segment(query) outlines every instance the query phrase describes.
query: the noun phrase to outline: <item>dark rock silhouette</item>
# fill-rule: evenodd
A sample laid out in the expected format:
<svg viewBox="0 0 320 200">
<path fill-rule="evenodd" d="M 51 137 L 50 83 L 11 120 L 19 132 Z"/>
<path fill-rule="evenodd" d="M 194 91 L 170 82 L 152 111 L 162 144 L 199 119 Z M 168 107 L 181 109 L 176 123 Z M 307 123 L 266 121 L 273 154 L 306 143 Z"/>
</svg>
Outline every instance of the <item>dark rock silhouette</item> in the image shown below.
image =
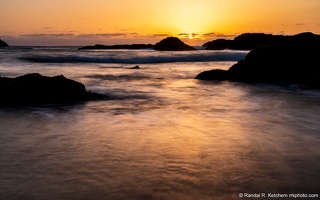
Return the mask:
<svg viewBox="0 0 320 200">
<path fill-rule="evenodd" d="M 267 46 L 255 49 L 249 52 L 245 58 L 245 59 L 239 61 L 231 67 L 227 71 L 221 72 L 223 70 L 214 70 L 203 72 L 196 76 L 196 79 L 209 80 L 230 80 L 250 82 L 288 83 L 295 83 L 313 87 L 320 88 L 320 67 L 319 63 L 320 53 L 320 35 L 316 35 L 311 33 L 301 33 L 280 44 Z"/>
<path fill-rule="evenodd" d="M 232 45 L 233 40 L 220 39 L 216 39 L 218 40 L 214 40 L 210 42 L 205 43 L 203 46 L 206 50 L 217 50 L 230 49 L 230 45 Z"/>
<path fill-rule="evenodd" d="M 219 69 L 213 69 L 213 70 L 201 72 L 201 73 L 197 75 L 195 79 L 206 80 L 229 80 L 231 79 L 231 75 L 228 71 Z"/>
<path fill-rule="evenodd" d="M 33 74 L 29 74 L 14 78 L 0 77 L 0 105 L 23 105 L 30 104 L 63 103 L 73 102 L 94 99 L 98 99 L 107 98 L 103 95 L 98 94 L 92 92 L 86 91 L 85 87 L 82 83 L 66 78 L 62 75 L 58 76 L 50 77 L 43 76 L 37 73 Z"/>
<path fill-rule="evenodd" d="M 155 44 L 155 46 L 153 47 L 155 50 L 164 51 L 185 51 L 196 50 L 196 49 L 188 45 L 187 45 L 178 38 L 174 37 L 168 37 Z"/>
<path fill-rule="evenodd" d="M 79 48 L 79 50 L 83 50 L 100 49 L 146 49 L 151 48 L 154 46 L 151 44 L 133 44 L 117 45 L 109 45 L 111 46 L 105 45 L 97 44 L 93 46 L 87 46 Z"/>
<path fill-rule="evenodd" d="M 9 45 L 7 43 L 0 39 L 0 47 L 8 47 Z"/>
<path fill-rule="evenodd" d="M 129 69 L 139 69 L 141 68 L 137 65 L 137 66 L 132 67 Z"/>
<path fill-rule="evenodd" d="M 268 45 L 278 44 L 290 39 L 293 36 L 276 35 L 261 33 L 244 33 L 234 38 L 234 40 L 217 39 L 210 42 L 205 43 L 203 46 L 206 50 L 220 50 L 224 49 L 241 50 L 250 50 Z"/>
</svg>

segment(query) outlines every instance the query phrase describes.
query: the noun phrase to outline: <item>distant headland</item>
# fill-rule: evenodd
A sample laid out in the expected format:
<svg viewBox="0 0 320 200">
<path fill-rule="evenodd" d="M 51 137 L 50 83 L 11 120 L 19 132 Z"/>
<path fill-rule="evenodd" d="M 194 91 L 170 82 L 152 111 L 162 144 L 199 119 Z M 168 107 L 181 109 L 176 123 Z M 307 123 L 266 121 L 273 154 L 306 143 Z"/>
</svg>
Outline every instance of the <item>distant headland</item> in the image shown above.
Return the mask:
<svg viewBox="0 0 320 200">
<path fill-rule="evenodd" d="M 261 33 L 244 33 L 234 38 L 233 40 L 221 39 L 214 40 L 210 42 L 205 43 L 202 47 L 206 50 L 222 50 L 226 49 L 237 50 L 251 50 L 263 46 L 277 44 L 285 41 L 293 37 L 294 36 L 276 35 Z"/>
<path fill-rule="evenodd" d="M 113 49 L 152 49 L 162 51 L 185 51 L 196 50 L 196 49 L 188 45 L 183 42 L 178 38 L 174 37 L 167 37 L 154 45 L 150 44 L 135 44 L 115 45 L 109 45 L 111 46 L 105 45 L 97 44 L 93 46 L 87 46 L 79 48 L 79 50 L 86 50 Z"/>
<path fill-rule="evenodd" d="M 271 45 L 279 44 L 290 40 L 294 38 L 294 35 L 276 35 L 261 33 L 244 33 L 236 37 L 232 40 L 228 39 L 219 39 L 213 40 L 202 45 L 202 49 L 207 50 L 223 50 L 227 49 L 234 50 L 252 50 L 261 47 Z M 186 44 L 177 37 L 167 37 L 154 45 L 150 44 L 136 44 L 114 45 L 107 45 L 97 44 L 93 46 L 87 46 L 79 48 L 79 50 L 84 50 L 107 49 L 152 49 L 162 51 L 185 51 L 196 50 L 196 49 Z"/>
</svg>

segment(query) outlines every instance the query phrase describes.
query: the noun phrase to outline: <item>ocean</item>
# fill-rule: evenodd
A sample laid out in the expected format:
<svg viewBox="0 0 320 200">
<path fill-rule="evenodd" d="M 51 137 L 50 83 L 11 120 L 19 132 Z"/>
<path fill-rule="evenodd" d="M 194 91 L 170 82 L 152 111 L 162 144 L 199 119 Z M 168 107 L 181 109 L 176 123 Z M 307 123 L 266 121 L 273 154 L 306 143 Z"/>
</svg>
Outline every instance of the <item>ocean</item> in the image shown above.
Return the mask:
<svg viewBox="0 0 320 200">
<path fill-rule="evenodd" d="M 30 73 L 39 73 L 46 76 L 53 76 L 62 74 L 66 77 L 83 83 L 88 90 L 107 95 L 110 100 L 98 100 L 64 105 L 14 106 L 0 107 L 0 199 L 48 200 L 125 199 L 179 199 L 183 200 L 240 199 L 241 195 L 261 194 L 285 194 L 298 193 L 317 196 L 320 192 L 320 90 L 305 90 L 296 85 L 272 85 L 260 83 L 250 84 L 226 81 L 203 81 L 193 79 L 200 72 L 213 69 L 227 69 L 246 55 L 248 51 L 214 51 L 162 52 L 150 50 L 77 50 L 77 47 L 13 47 L 0 49 L 0 76 L 14 77 Z M 138 65 L 141 69 L 130 69 Z"/>
</svg>

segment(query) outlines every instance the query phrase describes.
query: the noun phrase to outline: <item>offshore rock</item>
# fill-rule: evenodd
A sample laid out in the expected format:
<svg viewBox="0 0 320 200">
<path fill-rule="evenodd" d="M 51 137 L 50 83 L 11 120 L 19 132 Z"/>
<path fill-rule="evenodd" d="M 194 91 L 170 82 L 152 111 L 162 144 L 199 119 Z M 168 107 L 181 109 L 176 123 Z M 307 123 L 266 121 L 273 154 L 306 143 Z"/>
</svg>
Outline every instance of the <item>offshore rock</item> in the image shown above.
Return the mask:
<svg viewBox="0 0 320 200">
<path fill-rule="evenodd" d="M 138 65 L 130 68 L 128 69 L 140 69 L 140 67 Z"/>
<path fill-rule="evenodd" d="M 165 51 L 189 51 L 196 50 L 196 49 L 188 45 L 183 42 L 178 38 L 174 37 L 168 37 L 155 44 L 154 49 L 154 50 Z"/>
<path fill-rule="evenodd" d="M 28 74 L 14 78 L 0 77 L 0 105 L 19 105 L 36 104 L 69 103 L 73 102 L 89 100 L 94 99 L 98 99 L 107 98 L 103 95 L 87 91 L 82 83 L 66 78 L 62 75 L 58 76 L 50 77 L 43 76 L 37 73 L 33 74 Z"/>
<path fill-rule="evenodd" d="M 234 38 L 234 40 L 217 39 L 210 42 L 205 43 L 202 47 L 206 50 L 221 50 L 225 49 L 240 50 L 250 50 L 268 45 L 272 45 L 281 43 L 292 38 L 292 36 L 276 35 L 261 33 L 244 33 Z"/>
</svg>

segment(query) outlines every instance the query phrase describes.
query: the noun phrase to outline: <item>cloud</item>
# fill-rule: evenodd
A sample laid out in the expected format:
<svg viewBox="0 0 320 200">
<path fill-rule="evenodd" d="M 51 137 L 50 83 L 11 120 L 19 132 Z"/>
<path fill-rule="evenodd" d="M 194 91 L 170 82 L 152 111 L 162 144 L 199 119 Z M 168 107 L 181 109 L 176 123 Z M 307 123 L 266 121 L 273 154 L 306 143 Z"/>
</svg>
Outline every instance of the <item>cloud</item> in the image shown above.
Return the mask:
<svg viewBox="0 0 320 200">
<path fill-rule="evenodd" d="M 17 36 L 11 37 L 7 33 L 5 40 L 14 45 L 32 45 L 47 45 L 51 46 L 64 45 L 81 46 L 97 44 L 113 45 L 114 44 L 138 44 L 142 43 L 149 44 L 153 44 L 157 43 L 161 39 L 171 36 L 177 36 L 184 40 L 188 40 L 191 33 L 193 40 L 187 41 L 194 45 L 198 45 L 209 38 L 221 36 L 226 37 L 230 37 L 229 35 L 225 35 L 216 33 L 192 33 L 183 32 L 178 34 L 168 33 L 141 34 L 137 32 L 131 31 L 108 32 L 96 33 L 87 33 L 83 34 L 77 31 L 55 32 L 50 32 L 51 30 L 40 32 L 34 33 L 22 34 Z"/>
<path fill-rule="evenodd" d="M 49 30 L 55 28 L 53 27 L 43 27 L 43 29 Z"/>
<path fill-rule="evenodd" d="M 30 38 L 35 37 L 48 38 L 52 37 L 59 38 L 115 38 L 128 37 L 134 35 L 138 35 L 138 34 L 134 32 L 130 33 L 104 33 L 86 34 L 74 34 L 73 31 L 70 31 L 66 33 L 41 33 L 27 34 L 23 34 L 19 36 L 22 37 L 28 37 Z"/>
<path fill-rule="evenodd" d="M 223 38 L 233 38 L 237 36 L 238 35 L 232 34 L 222 34 L 220 33 L 211 32 L 207 33 L 204 33 L 200 35 L 203 37 L 208 37 Z"/>
<path fill-rule="evenodd" d="M 115 37 L 124 36 L 128 34 L 126 33 L 103 33 L 99 34 L 93 34 L 94 36 L 105 37 Z"/>
<path fill-rule="evenodd" d="M 73 37 L 74 35 L 75 34 L 67 33 L 60 33 L 52 34 L 41 33 L 37 34 L 24 34 L 19 36 L 24 37 Z"/>
<path fill-rule="evenodd" d="M 148 36 L 153 37 L 167 37 L 172 36 L 168 34 L 164 34 L 160 33 L 162 34 L 152 34 Z"/>
<path fill-rule="evenodd" d="M 304 26 L 308 24 L 304 23 L 297 23 L 294 25 L 299 26 Z"/>
<path fill-rule="evenodd" d="M 191 36 L 194 37 L 201 35 L 197 33 L 179 33 L 178 36 L 187 37 Z"/>
<path fill-rule="evenodd" d="M 121 37 L 126 36 L 129 34 L 127 33 L 98 33 L 96 34 L 80 34 L 75 36 L 75 37 L 80 38 L 95 38 L 99 37 L 106 38 L 110 38 Z"/>
</svg>

